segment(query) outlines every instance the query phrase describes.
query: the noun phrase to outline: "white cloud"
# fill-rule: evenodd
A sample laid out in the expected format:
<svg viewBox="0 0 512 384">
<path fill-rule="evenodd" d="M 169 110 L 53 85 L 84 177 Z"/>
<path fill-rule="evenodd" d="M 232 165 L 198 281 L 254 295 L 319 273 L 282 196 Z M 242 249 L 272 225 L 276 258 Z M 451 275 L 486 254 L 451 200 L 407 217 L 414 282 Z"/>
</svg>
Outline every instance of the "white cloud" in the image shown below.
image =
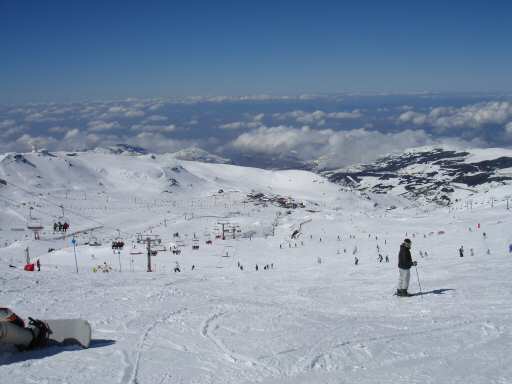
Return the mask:
<svg viewBox="0 0 512 384">
<path fill-rule="evenodd" d="M 398 119 L 400 123 L 406 123 L 410 122 L 416 125 L 422 125 L 426 123 L 427 121 L 427 115 L 420 113 L 412 111 L 408 111 L 401 114 Z"/>
<path fill-rule="evenodd" d="M 262 121 L 265 116 L 264 112 L 259 114 L 253 115 L 247 117 L 251 120 L 247 121 L 239 121 L 223 124 L 219 126 L 219 128 L 228 130 L 249 129 L 254 129 L 259 127 L 263 125 Z"/>
<path fill-rule="evenodd" d="M 49 116 L 42 112 L 36 112 L 30 114 L 25 117 L 25 120 L 29 122 L 51 122 L 60 121 L 57 118 Z"/>
<path fill-rule="evenodd" d="M 337 112 L 329 113 L 326 115 L 330 118 L 337 119 L 354 119 L 359 118 L 363 116 L 362 112 L 357 109 L 350 112 Z"/>
<path fill-rule="evenodd" d="M 143 124 L 135 124 L 137 125 L 132 125 L 131 130 L 133 131 L 149 133 L 149 132 L 160 133 L 168 133 L 173 132 L 176 130 L 176 126 L 174 124 L 164 125 L 157 125 L 151 124 L 147 125 Z"/>
<path fill-rule="evenodd" d="M 96 132 L 107 131 L 121 127 L 120 126 L 120 124 L 116 121 L 112 121 L 108 122 L 101 120 L 93 120 L 95 121 L 90 121 L 88 124 L 88 131 L 92 132 Z"/>
<path fill-rule="evenodd" d="M 0 137 L 1 137 L 5 140 L 10 137 L 12 136 L 16 136 L 22 133 L 23 132 L 25 128 L 20 126 L 14 126 L 16 127 L 11 127 L 5 130 L 2 130 L 0 133 Z"/>
<path fill-rule="evenodd" d="M 13 126 L 16 123 L 15 120 L 9 119 L 1 121 L 0 122 L 0 129 L 1 129 Z"/>
<path fill-rule="evenodd" d="M 24 134 L 17 139 L 15 143 L 19 146 L 15 147 L 25 151 L 31 151 L 35 149 L 47 148 L 49 144 L 57 142 L 53 137 L 32 136 L 28 134 Z"/>
<path fill-rule="evenodd" d="M 507 124 L 506 124 L 505 128 L 505 132 L 508 136 L 512 137 L 512 121 Z"/>
<path fill-rule="evenodd" d="M 166 104 L 163 102 L 158 102 L 154 104 L 153 104 L 148 107 L 148 110 L 153 111 L 155 111 L 163 107 Z"/>
<path fill-rule="evenodd" d="M 245 127 L 245 122 L 239 121 L 237 122 L 228 123 L 221 125 L 220 124 L 220 128 L 230 130 L 236 130 Z"/>
<path fill-rule="evenodd" d="M 115 113 L 124 113 L 126 109 L 127 108 L 125 108 L 121 106 L 113 106 L 108 109 L 108 112 Z"/>
<path fill-rule="evenodd" d="M 141 117 L 145 115 L 145 112 L 140 110 L 127 110 L 124 115 L 127 117 Z"/>
<path fill-rule="evenodd" d="M 108 119 L 114 117 L 126 117 L 130 118 L 141 117 L 145 116 L 145 112 L 131 105 L 128 106 L 116 105 L 108 108 L 105 113 L 102 114 L 98 117 L 101 119 Z"/>
<path fill-rule="evenodd" d="M 168 117 L 160 115 L 150 115 L 144 120 L 147 121 L 156 122 L 163 121 L 167 121 L 168 119 Z"/>
<path fill-rule="evenodd" d="M 50 127 L 48 130 L 49 132 L 54 133 L 64 133 L 68 131 L 69 129 L 70 128 L 60 126 L 56 126 L 54 127 Z"/>
<path fill-rule="evenodd" d="M 282 113 L 276 113 L 272 116 L 279 120 L 287 120 L 292 119 L 299 123 L 303 124 L 307 124 L 311 125 L 312 124 L 321 125 L 325 124 L 325 119 L 327 115 L 326 113 L 320 110 L 317 110 L 313 112 L 307 112 L 300 110 L 293 111 Z"/>
<path fill-rule="evenodd" d="M 80 134 L 80 130 L 76 128 L 69 130 L 64 137 L 64 140 L 69 140 L 75 138 Z"/>
<path fill-rule="evenodd" d="M 435 141 L 430 136 L 422 130 L 406 130 L 396 133 L 385 133 L 363 129 L 356 129 L 354 130 L 337 132 L 329 138 L 329 143 L 325 148 L 319 160 L 319 167 L 324 168 L 332 168 L 349 165 L 355 163 L 373 161 L 384 155 L 394 152 L 401 152 L 405 149 L 431 144 Z"/>
<path fill-rule="evenodd" d="M 234 130 L 243 129 L 247 128 L 252 129 L 256 128 L 262 125 L 259 121 L 253 121 L 249 122 L 243 121 L 236 121 L 238 122 L 234 122 L 225 124 L 219 126 L 219 128 L 229 130 Z"/>
<path fill-rule="evenodd" d="M 267 154 L 282 154 L 286 152 L 294 150 L 304 145 L 310 145 L 318 140 L 318 135 L 314 133 L 310 128 L 306 127 L 299 129 L 286 126 L 278 126 L 274 127 L 261 127 L 253 131 L 242 134 L 235 139 L 232 144 L 235 148 L 241 151 L 246 151 Z M 323 135 L 321 132 L 319 135 Z"/>
<path fill-rule="evenodd" d="M 362 117 L 361 111 L 356 109 L 352 111 L 326 112 L 321 110 L 317 110 L 313 112 L 306 112 L 302 110 L 297 110 L 289 112 L 281 113 L 277 113 L 273 114 L 273 117 L 279 120 L 287 120 L 291 119 L 301 124 L 321 126 L 325 125 L 326 119 L 354 119 Z"/>
<path fill-rule="evenodd" d="M 303 160 L 308 160 L 320 158 L 319 166 L 329 168 L 342 166 L 356 162 L 374 160 L 381 156 L 390 152 L 432 143 L 433 139 L 421 130 L 408 130 L 397 133 L 384 133 L 362 129 L 357 129 L 346 131 L 335 131 L 328 129 L 314 130 L 306 126 L 301 128 L 295 128 L 287 126 L 277 126 L 275 127 L 261 127 L 253 131 L 241 134 L 231 143 L 232 147 L 242 152 L 248 152 L 265 155 L 282 156 L 292 154 Z"/>
<path fill-rule="evenodd" d="M 411 123 L 417 125 L 430 125 L 434 127 L 439 131 L 442 131 L 453 128 L 479 128 L 493 124 L 503 124 L 512 119 L 512 102 L 504 102 L 494 101 L 469 105 L 457 108 L 455 107 L 439 107 L 431 109 L 428 113 L 409 111 L 402 113 L 398 118 L 398 123 Z"/>
<path fill-rule="evenodd" d="M 191 146 L 195 145 L 194 141 L 184 140 L 175 140 L 167 137 L 159 133 L 146 132 L 142 132 L 124 142 L 145 148 L 149 148 L 153 151 L 157 153 L 166 153 L 175 152 L 181 149 Z"/>
</svg>

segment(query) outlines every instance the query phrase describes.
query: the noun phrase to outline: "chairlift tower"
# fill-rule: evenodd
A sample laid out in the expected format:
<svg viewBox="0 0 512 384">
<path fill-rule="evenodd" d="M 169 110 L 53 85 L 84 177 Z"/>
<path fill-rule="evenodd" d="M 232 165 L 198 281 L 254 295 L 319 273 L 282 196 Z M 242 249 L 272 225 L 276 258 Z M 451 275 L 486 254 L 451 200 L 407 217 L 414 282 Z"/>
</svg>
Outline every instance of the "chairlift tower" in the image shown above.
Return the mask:
<svg viewBox="0 0 512 384">
<path fill-rule="evenodd" d="M 151 261 L 151 253 L 152 255 L 151 246 L 153 244 L 160 244 L 161 240 L 159 236 L 157 235 L 147 235 L 145 239 L 146 244 L 147 248 L 147 272 L 152 272 Z"/>
<path fill-rule="evenodd" d="M 228 226 L 229 228 L 230 222 L 228 221 L 218 221 L 217 224 L 221 226 L 222 241 L 226 239 L 226 233 L 228 230 Z"/>
</svg>

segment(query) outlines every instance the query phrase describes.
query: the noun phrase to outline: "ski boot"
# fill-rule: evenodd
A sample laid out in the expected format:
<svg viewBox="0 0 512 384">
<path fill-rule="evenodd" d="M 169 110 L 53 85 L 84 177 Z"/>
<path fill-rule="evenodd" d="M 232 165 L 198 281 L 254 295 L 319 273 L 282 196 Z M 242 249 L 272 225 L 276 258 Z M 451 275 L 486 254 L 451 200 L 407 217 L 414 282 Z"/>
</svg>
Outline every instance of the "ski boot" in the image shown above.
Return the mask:
<svg viewBox="0 0 512 384">
<path fill-rule="evenodd" d="M 407 292 L 407 289 L 397 289 L 396 295 L 399 297 L 408 297 L 412 296 Z"/>
</svg>

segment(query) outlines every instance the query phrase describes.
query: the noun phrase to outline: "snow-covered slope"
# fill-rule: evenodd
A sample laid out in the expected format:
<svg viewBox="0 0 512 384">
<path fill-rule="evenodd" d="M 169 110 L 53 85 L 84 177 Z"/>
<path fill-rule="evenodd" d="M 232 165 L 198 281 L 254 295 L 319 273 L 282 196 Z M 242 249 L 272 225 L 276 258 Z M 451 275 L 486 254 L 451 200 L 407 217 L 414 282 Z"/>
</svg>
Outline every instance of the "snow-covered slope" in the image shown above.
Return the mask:
<svg viewBox="0 0 512 384">
<path fill-rule="evenodd" d="M 512 374 L 510 353 L 512 308 L 510 303 L 512 255 L 509 251 L 511 218 L 505 199 L 489 199 L 489 193 L 476 187 L 469 200 L 453 201 L 449 208 L 429 203 L 418 205 L 394 193 L 376 194 L 343 188 L 314 173 L 303 171 L 275 171 L 177 160 L 173 155 L 97 152 L 8 154 L 0 161 L 0 305 L 10 307 L 23 318 L 87 318 L 93 326 L 93 340 L 88 351 L 65 345 L 21 353 L 0 345 L 0 376 L 12 383 L 150 383 L 394 383 L 405 382 L 454 383 L 508 383 Z M 393 297 L 397 278 L 396 255 L 403 237 L 411 237 L 413 258 L 418 260 L 418 270 L 412 270 L 410 292 L 421 293 L 411 298 Z M 33 221 L 42 224 L 41 239 L 35 241 L 26 226 L 30 206 Z M 23 272 L 26 247 L 31 260 L 40 259 L 42 272 Z M 153 239 L 152 274 L 148 272 L 145 239 Z M 67 234 L 53 231 L 52 223 L 61 219 L 72 224 Z M 118 253 L 111 249 L 112 240 L 123 240 L 126 246 Z M 488 160 L 485 153 L 474 153 L 468 164 Z M 463 244 L 466 256 L 460 258 L 457 249 Z M 71 239 L 77 239 L 76 261 Z M 409 163 L 407 172 L 420 165 Z M 379 262 L 379 254 L 391 260 Z"/>
<path fill-rule="evenodd" d="M 53 224 L 63 216 L 61 204 L 64 208 L 64 216 L 72 221 L 72 230 L 84 230 L 104 224 L 108 233 L 120 227 L 120 222 L 131 233 L 143 231 L 146 224 L 139 222 L 139 217 L 131 215 L 131 209 L 158 207 L 165 209 L 179 205 L 181 209 L 192 211 L 199 209 L 214 211 L 226 201 L 241 202 L 252 192 L 262 192 L 271 197 L 281 196 L 294 199 L 313 199 L 310 204 L 336 199 L 337 186 L 326 181 L 323 177 L 304 171 L 283 171 L 277 172 L 219 164 L 211 164 L 176 160 L 175 155 L 135 155 L 131 152 L 115 153 L 95 152 L 9 154 L 0 161 L 0 203 L 6 209 L 0 219 L 0 242 L 12 238 L 12 233 L 5 235 L 14 229 L 23 230 L 27 225 L 29 214 L 37 219 L 44 227 L 43 236 L 50 235 Z M 23 238 L 29 238 L 32 234 L 25 230 L 17 233 Z"/>
</svg>

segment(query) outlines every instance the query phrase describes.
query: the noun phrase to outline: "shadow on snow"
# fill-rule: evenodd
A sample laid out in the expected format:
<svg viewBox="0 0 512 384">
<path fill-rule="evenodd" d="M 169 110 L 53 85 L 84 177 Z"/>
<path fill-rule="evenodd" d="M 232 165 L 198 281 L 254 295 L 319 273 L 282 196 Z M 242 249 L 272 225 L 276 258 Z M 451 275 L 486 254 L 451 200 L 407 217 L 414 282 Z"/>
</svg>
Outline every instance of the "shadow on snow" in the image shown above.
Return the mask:
<svg viewBox="0 0 512 384">
<path fill-rule="evenodd" d="M 455 291 L 455 289 L 437 289 L 433 290 L 425 292 L 419 292 L 411 294 L 409 295 L 412 296 L 420 296 L 424 295 L 433 294 L 440 295 L 445 293 L 446 292 L 451 291 Z"/>
<path fill-rule="evenodd" d="M 84 349 L 77 345 L 53 344 L 44 348 L 18 352 L 14 346 L 5 346 L 5 350 L 0 347 L 0 366 L 26 361 L 45 358 L 53 356 L 63 352 L 80 351 Z M 115 344 L 115 340 L 103 339 L 92 339 L 88 349 L 106 347 Z"/>
</svg>

